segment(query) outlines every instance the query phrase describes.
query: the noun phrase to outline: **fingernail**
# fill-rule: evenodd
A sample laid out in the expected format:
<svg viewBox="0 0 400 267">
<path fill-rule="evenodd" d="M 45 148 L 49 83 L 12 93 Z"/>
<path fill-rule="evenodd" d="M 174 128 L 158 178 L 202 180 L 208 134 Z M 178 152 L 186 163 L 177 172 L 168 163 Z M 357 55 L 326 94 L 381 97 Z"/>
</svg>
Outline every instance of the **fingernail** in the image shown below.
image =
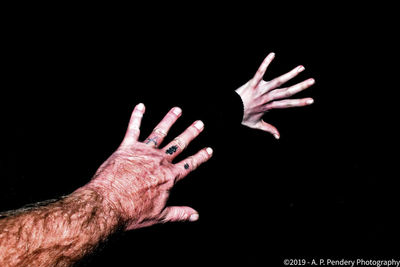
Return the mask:
<svg viewBox="0 0 400 267">
<path fill-rule="evenodd" d="M 189 219 L 189 221 L 193 221 L 191 222 L 196 221 L 199 219 L 199 214 L 192 214 Z"/>
<path fill-rule="evenodd" d="M 198 121 L 194 124 L 194 128 L 195 126 L 198 130 L 202 130 L 204 126 L 204 123 L 202 121 Z"/>
<path fill-rule="evenodd" d="M 274 136 L 277 140 L 278 139 L 281 137 L 277 134 L 274 134 Z"/>
<path fill-rule="evenodd" d="M 137 110 L 142 111 L 144 108 L 144 104 L 143 103 L 139 103 L 137 106 Z"/>
<path fill-rule="evenodd" d="M 311 85 L 315 83 L 315 80 L 312 78 L 308 80 L 308 84 L 309 84 Z"/>
<path fill-rule="evenodd" d="M 173 110 L 173 112 L 175 115 L 179 115 L 183 112 L 182 111 L 179 107 L 175 107 Z"/>
<path fill-rule="evenodd" d="M 310 99 L 306 101 L 307 104 L 311 104 L 315 102 L 314 101 L 313 99 Z"/>
<path fill-rule="evenodd" d="M 206 149 L 206 152 L 210 155 L 212 155 L 213 151 L 213 149 L 209 147 Z"/>
<path fill-rule="evenodd" d="M 275 53 L 273 52 L 272 51 L 269 55 L 269 58 L 271 58 L 275 57 Z"/>
<path fill-rule="evenodd" d="M 304 66 L 303 67 L 302 65 L 298 67 L 297 71 L 300 72 L 304 70 L 305 69 Z"/>
</svg>

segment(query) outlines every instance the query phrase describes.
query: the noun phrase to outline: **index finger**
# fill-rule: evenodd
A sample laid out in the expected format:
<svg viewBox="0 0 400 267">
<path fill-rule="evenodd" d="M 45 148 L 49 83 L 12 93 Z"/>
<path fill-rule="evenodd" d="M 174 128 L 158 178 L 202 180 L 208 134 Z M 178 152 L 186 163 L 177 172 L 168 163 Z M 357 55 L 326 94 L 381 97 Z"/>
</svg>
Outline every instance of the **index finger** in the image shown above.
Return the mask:
<svg viewBox="0 0 400 267">
<path fill-rule="evenodd" d="M 142 118 L 145 111 L 145 107 L 143 103 L 138 103 L 140 104 L 136 105 L 132 113 L 126 133 L 124 139 L 122 143 L 124 145 L 130 145 L 135 142 L 138 138 L 140 134 L 140 127 Z"/>
</svg>

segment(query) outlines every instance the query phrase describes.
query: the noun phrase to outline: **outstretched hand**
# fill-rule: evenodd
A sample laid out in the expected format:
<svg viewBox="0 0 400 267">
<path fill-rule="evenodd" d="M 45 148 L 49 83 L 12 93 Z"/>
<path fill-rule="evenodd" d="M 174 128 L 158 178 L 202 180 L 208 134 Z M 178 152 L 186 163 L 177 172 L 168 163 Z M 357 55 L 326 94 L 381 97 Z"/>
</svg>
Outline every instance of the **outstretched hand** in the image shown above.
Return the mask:
<svg viewBox="0 0 400 267">
<path fill-rule="evenodd" d="M 306 106 L 311 104 L 315 101 L 311 98 L 293 99 L 286 99 L 293 95 L 304 90 L 314 84 L 315 80 L 311 78 L 289 87 L 284 87 L 280 88 L 280 86 L 296 76 L 305 69 L 302 65 L 295 68 L 289 72 L 269 81 L 264 81 L 263 77 L 269 65 L 275 57 L 275 53 L 270 53 L 263 61 L 253 78 L 248 82 L 236 90 L 242 99 L 244 106 L 244 114 L 242 124 L 248 127 L 265 131 L 273 134 L 276 139 L 280 139 L 280 134 L 276 127 L 264 121 L 262 118 L 266 112 L 273 109 L 277 109 Z"/>
<path fill-rule="evenodd" d="M 141 120 L 146 108 L 142 103 L 135 107 L 124 139 L 119 148 L 100 167 L 92 180 L 86 187 L 101 194 L 113 208 L 120 219 L 124 221 L 127 230 L 151 225 L 162 222 L 177 221 L 194 221 L 198 219 L 198 214 L 192 207 L 177 206 L 165 207 L 171 189 L 177 181 L 181 180 L 203 163 L 210 159 L 212 155 L 212 148 L 204 148 L 194 155 L 175 164 L 171 163 L 203 129 L 205 125 L 200 121 L 196 121 L 180 135 L 160 150 L 158 148 L 172 126 L 181 114 L 181 109 L 177 107 L 171 109 L 144 142 L 138 142 Z"/>
</svg>

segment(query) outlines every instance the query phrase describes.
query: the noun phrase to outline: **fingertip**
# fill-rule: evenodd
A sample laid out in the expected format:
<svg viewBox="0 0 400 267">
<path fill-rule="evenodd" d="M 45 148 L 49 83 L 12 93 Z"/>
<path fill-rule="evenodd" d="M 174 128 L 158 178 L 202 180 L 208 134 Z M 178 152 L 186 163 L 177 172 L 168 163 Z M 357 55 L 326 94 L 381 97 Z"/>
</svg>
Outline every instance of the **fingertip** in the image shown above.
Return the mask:
<svg viewBox="0 0 400 267">
<path fill-rule="evenodd" d="M 279 140 L 280 138 L 279 134 L 275 134 L 277 133 L 273 134 L 273 135 L 275 138 L 275 139 Z"/>
<path fill-rule="evenodd" d="M 269 62 L 273 60 L 275 56 L 275 54 L 276 53 L 272 52 L 268 54 L 266 58 L 267 61 Z"/>
<path fill-rule="evenodd" d="M 213 152 L 213 149 L 209 147 L 205 149 L 207 150 L 206 151 L 208 155 L 212 156 Z"/>
<path fill-rule="evenodd" d="M 314 103 L 314 99 L 310 98 L 311 99 L 306 100 L 306 104 L 310 105 Z"/>
<path fill-rule="evenodd" d="M 144 111 L 145 109 L 145 105 L 143 103 L 139 103 L 136 107 L 137 110 L 140 111 Z"/>
<path fill-rule="evenodd" d="M 200 120 L 199 120 L 194 123 L 194 127 L 200 131 L 202 131 L 204 128 L 204 123 Z"/>
<path fill-rule="evenodd" d="M 301 72 L 305 70 L 305 67 L 302 65 L 301 65 L 297 67 L 297 72 Z"/>
<path fill-rule="evenodd" d="M 178 107 L 174 107 L 172 111 L 173 111 L 174 114 L 178 116 L 182 114 L 182 109 Z"/>
<path fill-rule="evenodd" d="M 199 218 L 199 214 L 197 213 L 195 213 L 191 215 L 190 214 L 189 221 L 193 222 L 198 220 Z"/>
</svg>

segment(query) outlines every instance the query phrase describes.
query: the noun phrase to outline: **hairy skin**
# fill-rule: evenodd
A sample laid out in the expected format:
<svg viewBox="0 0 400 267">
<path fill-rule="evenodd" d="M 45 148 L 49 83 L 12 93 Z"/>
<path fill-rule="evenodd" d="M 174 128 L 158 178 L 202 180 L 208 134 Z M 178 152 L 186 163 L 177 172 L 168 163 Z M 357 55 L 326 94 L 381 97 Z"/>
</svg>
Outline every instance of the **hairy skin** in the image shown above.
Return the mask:
<svg viewBox="0 0 400 267">
<path fill-rule="evenodd" d="M 212 148 L 206 148 L 180 162 L 173 165 L 172 161 L 203 129 L 203 123 L 198 121 L 189 126 L 183 133 L 162 149 L 157 148 L 169 130 L 181 113 L 180 108 L 173 108 L 157 126 L 148 139 L 159 140 L 155 142 L 138 142 L 140 124 L 145 108 L 143 104 L 138 104 L 134 110 L 125 137 L 120 146 L 100 167 L 90 182 L 69 195 L 58 200 L 50 201 L 36 206 L 0 214 L 0 266 L 69 266 L 81 259 L 95 250 L 97 246 L 111 235 L 119 231 L 135 229 L 159 223 L 178 221 L 196 221 L 199 217 L 197 212 L 191 207 L 174 206 L 166 207 L 170 191 L 176 182 L 185 177 L 212 156 Z M 176 146 L 175 152 L 171 155 L 165 153 L 166 147 Z"/>
<path fill-rule="evenodd" d="M 95 192 L 87 190 L 79 190 L 64 198 L 56 202 L 40 207 L 35 207 L 15 212 L 13 215 L 5 213 L 0 221 L 0 260 L 1 266 L 68 266 L 80 259 L 85 255 L 95 249 L 100 242 L 105 241 L 108 236 L 116 232 L 122 223 L 113 209 L 109 207 L 102 197 Z"/>
<path fill-rule="evenodd" d="M 165 207 L 170 191 L 176 182 L 185 177 L 212 156 L 212 148 L 203 149 L 194 155 L 175 164 L 171 163 L 203 129 L 205 125 L 200 121 L 196 121 L 181 134 L 162 149 L 158 149 L 171 127 L 181 115 L 181 109 L 176 107 L 171 109 L 148 137 L 144 143 L 138 141 L 141 121 L 145 108 L 143 104 L 138 104 L 134 110 L 125 137 L 120 146 L 100 167 L 91 181 L 71 194 L 59 200 L 51 201 L 32 207 L 0 214 L 0 266 L 69 266 L 92 252 L 99 244 L 118 231 L 135 229 L 159 223 L 178 221 L 196 221 L 200 215 L 192 208 L 179 206 Z M 285 88 L 277 88 L 305 69 L 301 65 L 289 72 L 268 82 L 263 80 L 263 75 L 274 57 L 272 52 L 266 57 L 253 79 L 235 91 L 240 95 L 244 105 L 243 125 L 269 132 L 279 139 L 279 132 L 275 127 L 262 120 L 263 115 L 269 110 L 283 108 L 304 106 L 312 103 L 312 98 L 298 99 L 285 99 L 309 87 L 314 83 L 313 79 Z"/>
</svg>

